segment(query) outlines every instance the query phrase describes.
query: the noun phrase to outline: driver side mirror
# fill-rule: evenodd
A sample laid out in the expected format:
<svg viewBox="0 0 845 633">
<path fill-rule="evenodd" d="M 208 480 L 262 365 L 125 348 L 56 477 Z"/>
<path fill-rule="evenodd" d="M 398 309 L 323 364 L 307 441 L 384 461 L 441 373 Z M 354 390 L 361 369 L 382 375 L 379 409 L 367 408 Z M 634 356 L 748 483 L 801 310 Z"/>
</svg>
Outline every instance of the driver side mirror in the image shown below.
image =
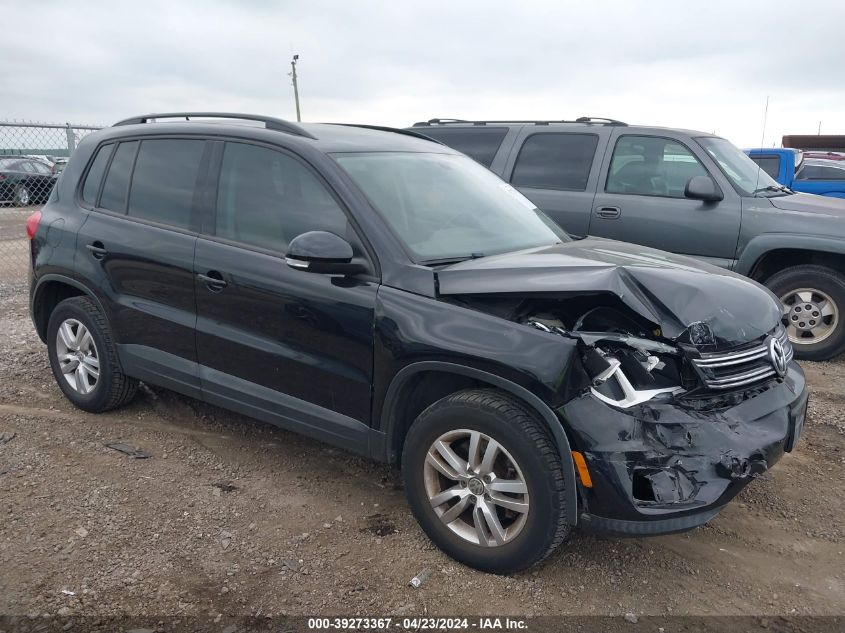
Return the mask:
<svg viewBox="0 0 845 633">
<path fill-rule="evenodd" d="M 322 231 L 311 231 L 299 235 L 290 242 L 285 258 L 285 262 L 288 266 L 297 270 L 326 274 L 350 275 L 363 272 L 364 268 L 361 264 L 352 261 L 354 255 L 352 247 L 347 241 L 333 233 Z"/>
<path fill-rule="evenodd" d="M 709 176 L 694 176 L 686 183 L 684 194 L 686 198 L 710 202 L 722 201 L 724 197 L 720 189 L 714 180 Z"/>
</svg>

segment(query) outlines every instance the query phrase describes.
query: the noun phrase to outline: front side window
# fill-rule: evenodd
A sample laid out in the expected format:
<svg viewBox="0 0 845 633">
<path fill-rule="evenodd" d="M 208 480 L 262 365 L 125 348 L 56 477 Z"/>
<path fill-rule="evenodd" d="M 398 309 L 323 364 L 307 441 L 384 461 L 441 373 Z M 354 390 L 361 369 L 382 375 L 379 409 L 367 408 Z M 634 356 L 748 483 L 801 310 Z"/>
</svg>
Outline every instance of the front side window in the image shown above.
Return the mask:
<svg viewBox="0 0 845 633">
<path fill-rule="evenodd" d="M 449 154 L 398 152 L 373 152 L 369 153 L 341 153 L 333 156 L 390 226 L 417 262 L 431 264 L 448 260 L 464 259 L 554 244 L 570 238 L 523 195 L 481 165 L 465 156 Z"/>
<path fill-rule="evenodd" d="M 621 136 L 614 149 L 606 185 L 606 192 L 613 193 L 667 197 L 683 198 L 687 181 L 696 176 L 708 176 L 707 171 L 689 149 L 676 140 L 658 137 L 636 136 Z"/>
<path fill-rule="evenodd" d="M 486 167 L 490 167 L 507 133 L 508 129 L 482 126 L 471 129 L 443 127 L 419 130 L 421 133 L 434 139 L 467 155 Z"/>
<path fill-rule="evenodd" d="M 138 145 L 137 141 L 120 143 L 110 164 L 101 195 L 99 207 L 119 213 L 126 213 L 126 201 L 132 168 Z"/>
<path fill-rule="evenodd" d="M 194 194 L 205 144 L 204 140 L 172 139 L 142 140 L 135 165 L 129 197 L 128 215 L 181 228 L 189 228 Z"/>
<path fill-rule="evenodd" d="M 217 236 L 282 254 L 286 252 L 289 243 L 294 237 L 309 231 L 327 231 L 348 238 L 348 217 L 327 189 L 307 167 L 298 160 L 284 153 L 264 147 L 241 143 L 227 143 L 224 150 L 218 189 L 215 231 Z"/>
<path fill-rule="evenodd" d="M 523 144 L 516 161 L 511 179 L 513 185 L 525 187 L 585 191 L 599 137 L 592 134 L 553 133 L 543 133 L 530 135 Z"/>
<path fill-rule="evenodd" d="M 845 180 L 845 166 L 838 166 L 820 165 L 816 163 L 808 163 L 805 161 L 804 165 L 796 175 L 796 180 Z"/>
<path fill-rule="evenodd" d="M 780 158 L 776 156 L 750 156 L 751 160 L 759 166 L 766 174 L 775 179 L 778 177 L 780 168 Z"/>
<path fill-rule="evenodd" d="M 82 200 L 92 206 L 96 205 L 96 200 L 105 170 L 112 152 L 114 145 L 110 144 L 104 146 L 99 149 L 95 158 L 91 165 L 85 180 L 82 191 Z"/>
</svg>

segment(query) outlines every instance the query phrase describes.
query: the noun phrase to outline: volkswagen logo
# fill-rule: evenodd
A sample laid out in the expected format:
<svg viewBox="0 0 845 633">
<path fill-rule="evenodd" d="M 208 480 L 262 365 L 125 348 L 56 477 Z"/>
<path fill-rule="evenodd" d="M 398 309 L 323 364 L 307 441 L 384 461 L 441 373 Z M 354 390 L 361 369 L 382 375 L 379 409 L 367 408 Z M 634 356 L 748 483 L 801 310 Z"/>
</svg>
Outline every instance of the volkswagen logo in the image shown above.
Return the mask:
<svg viewBox="0 0 845 633">
<path fill-rule="evenodd" d="M 785 376 L 787 369 L 787 355 L 782 343 L 776 338 L 773 337 L 769 339 L 768 348 L 769 355 L 772 365 L 778 376 Z"/>
</svg>

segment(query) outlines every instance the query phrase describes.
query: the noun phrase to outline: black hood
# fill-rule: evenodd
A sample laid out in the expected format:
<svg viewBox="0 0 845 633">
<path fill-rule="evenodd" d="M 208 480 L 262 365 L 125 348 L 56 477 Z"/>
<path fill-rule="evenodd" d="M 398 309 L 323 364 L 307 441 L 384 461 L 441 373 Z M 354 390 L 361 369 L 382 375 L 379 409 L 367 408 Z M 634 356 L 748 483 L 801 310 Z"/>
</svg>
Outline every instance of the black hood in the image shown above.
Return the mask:
<svg viewBox="0 0 845 633">
<path fill-rule="evenodd" d="M 470 260 L 449 266 L 436 272 L 441 295 L 558 294 L 612 293 L 639 315 L 660 326 L 664 337 L 685 342 L 690 326 L 703 322 L 709 326 L 719 347 L 736 345 L 757 339 L 772 331 L 781 319 L 781 307 L 774 295 L 758 284 L 738 275 L 694 259 L 624 242 L 592 238 L 557 245 Z"/>
</svg>

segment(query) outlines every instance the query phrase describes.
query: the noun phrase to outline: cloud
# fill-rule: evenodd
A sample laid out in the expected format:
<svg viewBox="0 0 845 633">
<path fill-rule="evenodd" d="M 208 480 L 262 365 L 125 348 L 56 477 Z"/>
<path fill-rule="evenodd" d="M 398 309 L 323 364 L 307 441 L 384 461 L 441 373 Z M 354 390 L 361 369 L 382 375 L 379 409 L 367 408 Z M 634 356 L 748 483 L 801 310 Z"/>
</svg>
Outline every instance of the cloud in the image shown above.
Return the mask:
<svg viewBox="0 0 845 633">
<path fill-rule="evenodd" d="M 777 143 L 785 133 L 814 133 L 821 119 L 823 131 L 844 133 L 845 84 L 838 55 L 831 48 L 839 40 L 845 9 L 841 2 L 817 1 L 796 20 L 795 2 L 638 2 L 599 0 L 592 2 L 413 2 L 231 1 L 63 2 L 14 2 L 4 8 L 4 36 L 0 42 L 3 72 L 1 117 L 108 124 L 131 114 L 170 110 L 211 110 L 256 112 L 295 118 L 290 80 L 290 55 L 300 53 L 299 75 L 303 114 L 306 120 L 356 121 L 401 126 L 436 116 L 471 118 L 574 118 L 581 115 L 606 116 L 643 124 L 678 126 L 717 132 L 744 147 L 761 143 L 765 97 L 771 97 L 765 144 Z"/>
</svg>

